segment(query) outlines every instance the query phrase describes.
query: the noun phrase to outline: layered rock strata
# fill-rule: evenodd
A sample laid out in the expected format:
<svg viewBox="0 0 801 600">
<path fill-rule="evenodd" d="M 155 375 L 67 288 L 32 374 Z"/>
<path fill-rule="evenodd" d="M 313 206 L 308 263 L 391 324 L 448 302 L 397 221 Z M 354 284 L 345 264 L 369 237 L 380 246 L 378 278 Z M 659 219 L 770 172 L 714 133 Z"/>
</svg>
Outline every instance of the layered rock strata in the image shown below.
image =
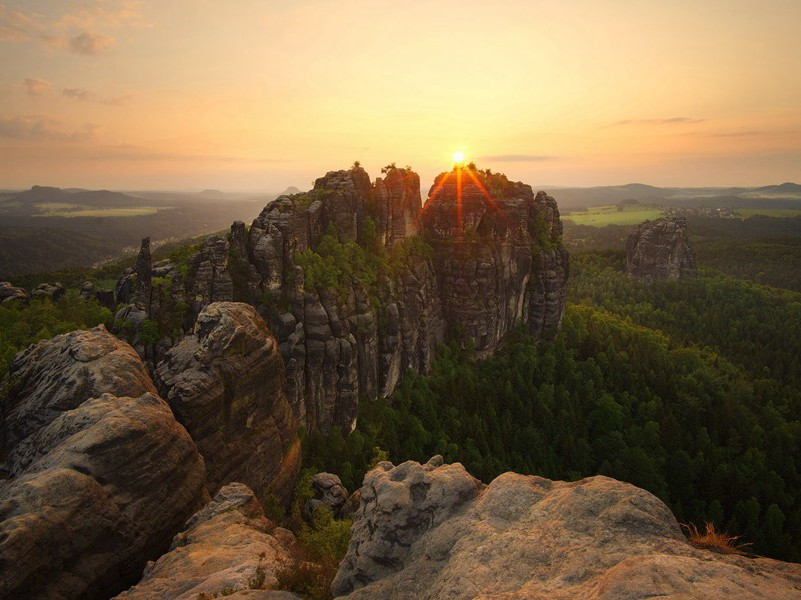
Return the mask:
<svg viewBox="0 0 801 600">
<path fill-rule="evenodd" d="M 16 357 L 11 366 L 2 405 L 0 448 L 9 480 L 0 483 L 0 597 L 59 598 L 106 598 L 135 581 L 147 559 L 160 555 L 183 522 L 208 500 L 204 465 L 195 444 L 157 393 L 135 351 L 100 327 L 87 331 L 78 331 L 38 343 Z"/>
<path fill-rule="evenodd" d="M 300 444 L 297 434 L 298 424 L 284 394 L 284 367 L 278 344 L 255 309 L 246 303 L 216 302 L 206 306 L 197 317 L 194 332 L 171 349 L 155 371 L 155 385 L 197 444 L 199 451 L 205 458 L 209 490 L 214 494 L 224 484 L 235 481 L 249 485 L 262 500 L 271 494 L 288 504 L 300 466 Z"/>
</svg>

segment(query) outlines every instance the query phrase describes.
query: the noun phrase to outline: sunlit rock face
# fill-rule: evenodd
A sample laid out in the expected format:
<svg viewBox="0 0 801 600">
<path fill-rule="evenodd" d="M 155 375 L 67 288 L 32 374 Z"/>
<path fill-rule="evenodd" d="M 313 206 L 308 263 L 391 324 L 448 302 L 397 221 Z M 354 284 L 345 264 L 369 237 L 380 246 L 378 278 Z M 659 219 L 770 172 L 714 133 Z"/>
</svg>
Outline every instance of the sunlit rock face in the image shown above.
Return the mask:
<svg viewBox="0 0 801 600">
<path fill-rule="evenodd" d="M 697 274 L 695 255 L 689 243 L 686 218 L 672 217 L 641 223 L 628 238 L 627 247 L 626 270 L 628 274 L 650 280 L 676 280 L 683 276 L 693 276 Z"/>
<path fill-rule="evenodd" d="M 503 335 L 518 325 L 525 325 L 530 332 L 539 338 L 552 336 L 558 331 L 564 311 L 568 267 L 567 252 L 561 246 L 562 228 L 555 200 L 541 191 L 535 196 L 529 185 L 511 182 L 502 175 L 460 169 L 440 175 L 435 181 L 422 214 L 423 229 L 433 237 L 435 250 L 433 257 L 445 317 L 451 333 L 457 328 L 473 341 L 478 352 L 488 352 L 495 348 Z"/>
<path fill-rule="evenodd" d="M 801 587 L 801 565 L 760 558 L 719 554 L 692 547 L 684 537 L 674 516 L 663 502 L 645 490 L 602 476 L 567 482 L 510 473 L 502 474 L 486 486 L 471 476 L 460 463 L 445 464 L 438 455 L 424 465 L 411 461 L 396 466 L 384 461 L 366 475 L 355 514 L 349 548 L 331 588 L 334 596 L 356 600 L 391 598 L 400 600 L 473 599 L 521 600 L 533 598 L 617 600 L 623 598 L 796 598 Z"/>
</svg>

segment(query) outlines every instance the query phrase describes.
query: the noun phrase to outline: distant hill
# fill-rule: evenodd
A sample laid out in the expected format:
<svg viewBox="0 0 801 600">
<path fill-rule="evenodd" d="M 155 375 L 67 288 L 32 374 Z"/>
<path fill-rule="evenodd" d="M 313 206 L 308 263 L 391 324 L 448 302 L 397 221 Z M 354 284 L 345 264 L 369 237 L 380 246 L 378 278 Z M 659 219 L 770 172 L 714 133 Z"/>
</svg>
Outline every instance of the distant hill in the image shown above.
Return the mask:
<svg viewBox="0 0 801 600">
<path fill-rule="evenodd" d="M 22 227 L 0 227 L 0 281 L 12 276 L 45 270 L 52 271 L 89 265 L 120 254 L 120 248 L 114 243 L 72 231 L 44 228 Z"/>
<path fill-rule="evenodd" d="M 122 193 L 105 190 L 92 191 L 73 188 L 65 189 L 35 185 L 29 190 L 10 195 L 6 201 L 10 200 L 19 204 L 21 208 L 33 207 L 37 204 L 64 203 L 106 208 L 113 207 L 135 207 L 144 204 L 142 199 Z M 154 201 L 149 200 L 147 204 L 153 204 Z"/>
</svg>

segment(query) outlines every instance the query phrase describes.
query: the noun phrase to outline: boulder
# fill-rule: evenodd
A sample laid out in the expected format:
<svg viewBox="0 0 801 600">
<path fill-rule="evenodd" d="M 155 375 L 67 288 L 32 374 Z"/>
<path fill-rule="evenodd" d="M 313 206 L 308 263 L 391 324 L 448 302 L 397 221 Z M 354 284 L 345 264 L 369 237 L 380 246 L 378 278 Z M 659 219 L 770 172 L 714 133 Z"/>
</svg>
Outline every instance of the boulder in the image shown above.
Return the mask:
<svg viewBox="0 0 801 600">
<path fill-rule="evenodd" d="M 107 598 L 136 580 L 145 561 L 162 553 L 186 519 L 208 500 L 203 461 L 185 429 L 177 423 L 168 405 L 157 394 L 134 350 L 99 327 L 89 331 L 78 331 L 38 343 L 14 358 L 7 381 L 8 393 L 2 401 L 2 425 L 0 447 L 10 479 L 0 486 L 0 597 L 61 598 Z"/>
<path fill-rule="evenodd" d="M 505 599 L 541 598 L 568 599 L 587 597 L 602 599 L 639 598 L 700 598 L 718 600 L 730 598 L 797 598 L 801 589 L 801 565 L 760 558 L 719 554 L 693 547 L 686 541 L 671 511 L 650 492 L 600 475 L 575 482 L 552 481 L 539 477 L 505 473 L 484 487 L 459 464 L 444 465 L 440 456 L 425 465 L 409 461 L 396 467 L 385 462 L 366 475 L 348 552 L 332 585 L 333 594 L 351 599 Z"/>
<path fill-rule="evenodd" d="M 349 497 L 347 489 L 343 486 L 340 479 L 337 475 L 329 473 L 317 473 L 312 477 L 311 484 L 311 489 L 314 495 L 313 497 L 307 500 L 303 508 L 304 515 L 307 519 L 311 519 L 313 514 L 316 509 L 322 506 L 327 506 L 331 511 L 332 515 L 337 516 Z"/>
<path fill-rule="evenodd" d="M 279 529 L 281 535 L 276 537 L 266 532 L 272 528 L 252 490 L 240 483 L 232 483 L 221 488 L 212 501 L 198 512 L 188 521 L 184 530 L 175 536 L 169 551 L 154 562 L 148 563 L 140 582 L 116 598 L 128 600 L 194 600 L 221 596 L 250 598 L 254 600 L 276 600 L 298 598 L 294 594 L 269 590 L 278 584 L 274 573 L 292 560 L 289 553 L 294 538 L 288 531 Z"/>
<path fill-rule="evenodd" d="M 0 281 L 0 304 L 16 302 L 19 301 L 24 302 L 28 300 L 28 296 L 24 289 L 15 286 L 9 282 L 5 281 Z"/>
<path fill-rule="evenodd" d="M 53 302 L 55 302 L 64 295 L 65 289 L 61 283 L 50 284 L 46 283 L 42 283 L 32 290 L 31 295 L 32 298 L 42 299 L 46 298 Z"/>
<path fill-rule="evenodd" d="M 164 360 L 157 365 L 154 378 L 159 391 L 171 406 L 177 418 L 191 434 L 206 462 L 209 490 L 214 493 L 227 483 L 238 481 L 248 485 L 262 500 L 272 493 L 282 502 L 289 502 L 300 467 L 300 444 L 297 434 L 298 425 L 284 393 L 284 368 L 278 345 L 263 320 L 251 305 L 232 302 L 220 302 L 207 305 L 198 316 L 193 333 L 168 351 Z"/>
<path fill-rule="evenodd" d="M 686 218 L 672 217 L 643 222 L 627 239 L 626 273 L 649 280 L 676 280 L 683 276 L 693 276 L 697 274 L 695 255 L 689 243 Z"/>
</svg>

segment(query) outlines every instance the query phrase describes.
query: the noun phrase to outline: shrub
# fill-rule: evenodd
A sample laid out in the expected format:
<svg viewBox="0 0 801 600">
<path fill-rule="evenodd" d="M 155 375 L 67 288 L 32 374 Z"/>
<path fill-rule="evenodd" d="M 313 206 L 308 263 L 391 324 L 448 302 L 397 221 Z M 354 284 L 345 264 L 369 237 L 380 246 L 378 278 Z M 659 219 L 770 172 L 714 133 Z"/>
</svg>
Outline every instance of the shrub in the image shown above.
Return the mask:
<svg viewBox="0 0 801 600">
<path fill-rule="evenodd" d="M 702 534 L 695 525 L 691 523 L 682 525 L 687 534 L 689 543 L 697 548 L 704 549 L 723 554 L 747 555 L 749 553 L 743 549 L 751 544 L 747 543 L 739 544 L 736 543 L 740 536 L 730 536 L 725 532 L 718 532 L 712 522 L 705 523 L 705 530 Z"/>
</svg>

